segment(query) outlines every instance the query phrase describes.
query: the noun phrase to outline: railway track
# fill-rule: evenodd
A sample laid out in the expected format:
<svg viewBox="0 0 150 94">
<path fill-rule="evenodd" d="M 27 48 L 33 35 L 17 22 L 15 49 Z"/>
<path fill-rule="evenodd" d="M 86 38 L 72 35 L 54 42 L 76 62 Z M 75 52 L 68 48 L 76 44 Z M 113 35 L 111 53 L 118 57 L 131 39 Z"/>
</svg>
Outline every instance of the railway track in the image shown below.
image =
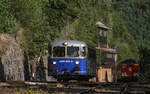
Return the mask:
<svg viewBox="0 0 150 94">
<path fill-rule="evenodd" d="M 142 83 L 105 83 L 101 84 L 97 83 L 83 82 L 60 82 L 62 83 L 56 82 L 38 82 L 22 81 L 8 81 L 6 82 L 0 82 L 0 88 L 22 88 L 34 90 L 41 89 L 45 91 L 58 92 L 64 92 L 74 94 L 85 94 L 89 93 L 98 94 L 150 94 L 150 84 Z"/>
</svg>

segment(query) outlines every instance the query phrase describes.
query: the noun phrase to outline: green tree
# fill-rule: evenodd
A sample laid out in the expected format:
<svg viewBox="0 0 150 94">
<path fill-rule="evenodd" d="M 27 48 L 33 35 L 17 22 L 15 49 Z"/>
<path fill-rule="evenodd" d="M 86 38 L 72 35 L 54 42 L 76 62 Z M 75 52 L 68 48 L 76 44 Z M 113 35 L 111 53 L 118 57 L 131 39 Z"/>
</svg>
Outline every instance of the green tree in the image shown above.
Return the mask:
<svg viewBox="0 0 150 94">
<path fill-rule="evenodd" d="M 11 33 L 13 28 L 16 26 L 16 20 L 10 12 L 10 2 L 5 0 L 1 0 L 0 3 L 0 33 Z"/>
<path fill-rule="evenodd" d="M 49 0 L 49 2 L 50 3 L 46 4 L 45 10 L 44 8 L 44 12 L 48 17 L 48 19 L 47 19 L 51 28 L 53 31 L 52 33 L 51 31 L 52 40 L 54 40 L 62 35 L 61 34 L 60 32 L 64 29 L 64 28 L 67 23 L 72 23 L 74 19 L 75 20 L 76 19 L 79 13 L 79 11 L 77 7 L 76 9 L 77 3 L 76 4 L 74 0 Z"/>
<path fill-rule="evenodd" d="M 123 60 L 131 58 L 134 59 L 138 60 L 139 59 L 138 46 L 137 47 L 136 42 L 131 34 L 128 32 L 127 27 L 124 22 L 123 19 L 122 20 L 119 16 L 115 15 L 113 16 L 114 20 L 113 18 L 113 23 L 112 32 L 108 33 L 110 34 L 109 37 L 109 42 L 115 45 L 116 45 L 118 53 L 118 62 L 123 61 Z"/>
<path fill-rule="evenodd" d="M 140 62 L 141 66 L 140 69 L 143 75 L 149 79 L 150 79 L 150 58 L 149 60 L 150 54 L 150 48 L 146 47 L 139 47 L 140 51 Z"/>
<path fill-rule="evenodd" d="M 150 36 L 149 31 L 150 33 L 150 26 L 149 28 L 150 22 L 149 23 L 150 17 L 150 1 L 148 0 L 143 0 L 145 1 L 141 0 L 114 0 L 113 5 L 115 10 L 117 11 L 118 15 L 123 18 L 125 23 L 127 27 L 128 32 L 130 32 L 136 41 L 138 45 L 138 46 L 143 45 L 149 46 L 150 44 L 149 39 L 150 41 Z"/>
<path fill-rule="evenodd" d="M 39 52 L 44 50 L 47 46 L 48 45 L 44 45 L 49 41 L 50 41 L 50 29 L 49 25 L 47 21 L 47 18 L 42 9 L 44 8 L 44 4 L 40 1 L 34 0 L 15 0 L 11 1 L 11 7 L 12 11 L 11 12 L 17 20 L 17 21 L 24 30 L 24 34 L 25 40 L 23 41 L 26 41 L 27 47 L 26 47 L 31 55 L 31 56 L 35 54 L 39 54 Z"/>
<path fill-rule="evenodd" d="M 138 51 L 136 43 L 134 39 L 130 34 L 128 31 L 126 24 L 125 24 L 123 19 L 118 15 L 117 14 L 115 10 L 113 9 L 112 2 L 111 0 L 98 0 L 100 1 L 94 0 L 79 0 L 76 2 L 80 2 L 78 8 L 81 10 L 79 15 L 80 15 L 77 20 L 75 20 L 73 24 L 75 24 L 75 39 L 84 41 L 91 45 L 96 46 L 97 46 L 98 42 L 98 30 L 95 24 L 98 21 L 100 21 L 110 28 L 110 29 L 108 32 L 108 38 L 109 44 L 112 44 L 116 46 L 117 47 L 118 55 L 118 62 L 129 58 L 138 59 Z"/>
</svg>

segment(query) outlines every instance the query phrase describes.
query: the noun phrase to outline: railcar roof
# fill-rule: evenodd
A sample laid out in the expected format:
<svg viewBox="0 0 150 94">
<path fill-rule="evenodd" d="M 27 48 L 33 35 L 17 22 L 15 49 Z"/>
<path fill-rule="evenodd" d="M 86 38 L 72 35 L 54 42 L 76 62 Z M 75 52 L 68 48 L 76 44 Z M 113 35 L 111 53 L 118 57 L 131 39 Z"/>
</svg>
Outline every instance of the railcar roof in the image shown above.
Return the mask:
<svg viewBox="0 0 150 94">
<path fill-rule="evenodd" d="M 56 41 L 52 43 L 51 42 L 51 46 L 64 46 L 63 43 L 66 42 L 69 44 L 66 46 L 87 46 L 87 44 L 85 42 L 73 40 L 62 40 L 60 41 Z"/>
</svg>

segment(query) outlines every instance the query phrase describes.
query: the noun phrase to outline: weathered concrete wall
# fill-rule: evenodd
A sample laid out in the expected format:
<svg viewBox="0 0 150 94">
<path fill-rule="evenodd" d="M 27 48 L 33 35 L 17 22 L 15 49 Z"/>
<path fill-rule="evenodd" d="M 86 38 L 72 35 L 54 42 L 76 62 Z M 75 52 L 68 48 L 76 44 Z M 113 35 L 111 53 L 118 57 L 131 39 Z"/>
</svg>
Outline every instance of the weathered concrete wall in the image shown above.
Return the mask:
<svg viewBox="0 0 150 94">
<path fill-rule="evenodd" d="M 1 81 L 6 80 L 24 80 L 25 76 L 24 78 L 24 57 L 19 44 L 16 41 L 13 35 L 3 34 L 1 35 L 0 36 L 0 79 Z"/>
</svg>

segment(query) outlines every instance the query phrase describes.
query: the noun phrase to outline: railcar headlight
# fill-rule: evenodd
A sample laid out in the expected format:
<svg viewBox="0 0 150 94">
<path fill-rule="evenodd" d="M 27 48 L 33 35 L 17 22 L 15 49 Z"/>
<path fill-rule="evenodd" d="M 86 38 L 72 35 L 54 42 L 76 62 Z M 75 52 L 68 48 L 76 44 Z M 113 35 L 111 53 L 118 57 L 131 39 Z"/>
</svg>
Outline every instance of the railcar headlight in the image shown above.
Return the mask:
<svg viewBox="0 0 150 94">
<path fill-rule="evenodd" d="M 79 64 L 79 61 L 76 61 L 75 64 Z"/>
<path fill-rule="evenodd" d="M 66 42 L 64 42 L 63 45 L 66 46 L 69 44 Z"/>
<path fill-rule="evenodd" d="M 53 61 L 53 64 L 56 64 L 56 61 Z"/>
</svg>

